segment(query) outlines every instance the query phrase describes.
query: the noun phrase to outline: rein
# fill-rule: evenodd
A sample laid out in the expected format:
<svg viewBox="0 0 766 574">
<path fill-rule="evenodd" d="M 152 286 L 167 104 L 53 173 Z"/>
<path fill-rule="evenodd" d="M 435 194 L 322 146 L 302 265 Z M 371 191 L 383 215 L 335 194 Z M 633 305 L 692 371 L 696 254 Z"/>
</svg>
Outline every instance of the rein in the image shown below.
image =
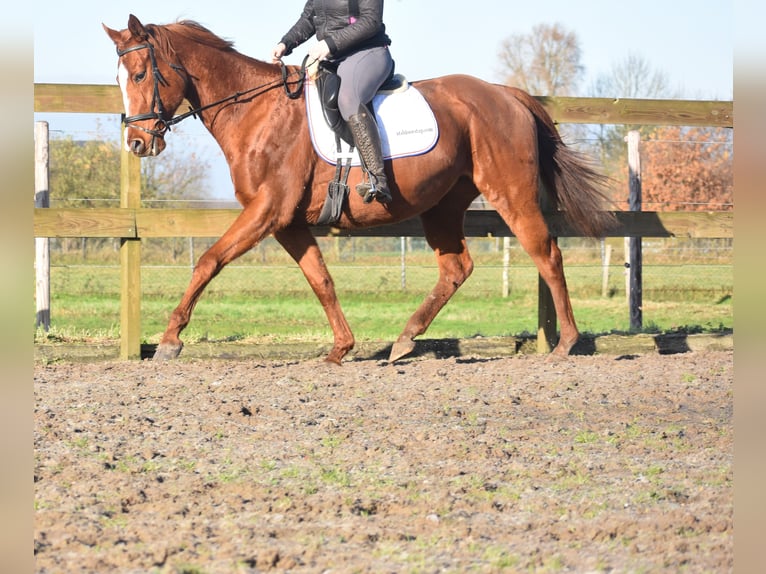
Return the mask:
<svg viewBox="0 0 766 574">
<path fill-rule="evenodd" d="M 130 52 L 145 49 L 149 49 L 154 84 L 151 108 L 150 112 L 129 116 L 122 114 L 122 121 L 126 126 L 135 122 L 154 119 L 156 121 L 154 129 L 149 129 L 139 126 L 133 126 L 155 137 L 162 137 L 174 125 L 192 116 L 196 117 L 200 112 L 230 101 L 237 101 L 244 96 L 251 94 L 254 98 L 282 85 L 288 98 L 294 100 L 300 97 L 305 83 L 305 73 L 308 56 L 304 58 L 299 71 L 299 79 L 293 83 L 297 85 L 294 91 L 290 90 L 288 78 L 297 72 L 289 73 L 284 63 L 280 61 L 281 71 L 281 78 L 231 95 L 206 105 L 191 109 L 187 112 L 176 116 L 170 119 L 165 119 L 166 111 L 161 99 L 159 91 L 160 84 L 167 86 L 168 84 L 158 67 L 153 44 L 147 42 L 122 50 L 117 50 L 118 58 Z M 184 72 L 185 89 L 188 82 L 188 72 L 181 66 L 169 63 L 167 64 L 180 75 Z"/>
</svg>

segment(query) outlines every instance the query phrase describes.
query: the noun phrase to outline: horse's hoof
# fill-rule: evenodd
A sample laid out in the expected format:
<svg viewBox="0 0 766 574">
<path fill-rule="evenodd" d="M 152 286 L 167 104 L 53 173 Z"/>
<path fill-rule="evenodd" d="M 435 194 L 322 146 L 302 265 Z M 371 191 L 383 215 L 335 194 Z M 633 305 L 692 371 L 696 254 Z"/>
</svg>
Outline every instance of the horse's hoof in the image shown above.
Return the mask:
<svg viewBox="0 0 766 574">
<path fill-rule="evenodd" d="M 176 359 L 179 355 L 183 346 L 183 342 L 177 345 L 163 344 L 158 345 L 153 356 L 153 361 L 166 361 Z"/>
<path fill-rule="evenodd" d="M 389 362 L 394 362 L 398 360 L 411 353 L 415 348 L 415 342 L 411 339 L 407 339 L 398 341 L 393 344 L 389 358 Z"/>
<path fill-rule="evenodd" d="M 570 349 L 562 346 L 558 344 L 546 357 L 544 362 L 553 363 L 562 362 L 570 359 Z"/>
<path fill-rule="evenodd" d="M 577 342 L 579 338 L 575 337 L 574 339 L 566 340 L 561 339 L 553 350 L 549 354 L 547 358 L 547 362 L 554 362 L 569 359 L 571 351 L 574 346 Z"/>
<path fill-rule="evenodd" d="M 551 352 L 545 357 L 544 362 L 549 363 L 560 363 L 568 360 L 570 356 L 560 354 L 555 352 Z"/>
</svg>

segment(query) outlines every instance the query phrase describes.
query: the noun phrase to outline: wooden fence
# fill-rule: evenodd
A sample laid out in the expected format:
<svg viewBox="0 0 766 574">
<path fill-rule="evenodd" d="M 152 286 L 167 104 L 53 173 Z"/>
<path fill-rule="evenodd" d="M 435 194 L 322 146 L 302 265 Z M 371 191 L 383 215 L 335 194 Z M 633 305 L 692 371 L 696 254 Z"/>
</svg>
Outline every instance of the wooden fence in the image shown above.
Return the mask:
<svg viewBox="0 0 766 574">
<path fill-rule="evenodd" d="M 34 208 L 34 234 L 36 238 L 53 237 L 112 237 L 121 239 L 121 334 L 120 357 L 124 359 L 140 358 L 140 277 L 141 239 L 153 237 L 219 237 L 239 213 L 238 209 L 149 209 L 140 207 L 140 160 L 124 150 L 121 159 L 120 208 Z M 706 101 L 539 97 L 556 123 L 705 126 L 733 128 L 733 102 Z M 733 212 L 616 212 L 620 225 L 608 234 L 613 237 L 683 237 L 700 238 L 733 237 Z M 35 84 L 35 112 L 122 113 L 122 99 L 118 86 L 102 85 Z M 342 230 L 331 227 L 314 227 L 315 236 L 337 235 L 346 236 L 423 236 L 422 228 L 418 217 L 400 223 L 382 227 L 352 230 Z M 465 232 L 468 237 L 507 237 L 513 234 L 495 211 L 489 210 L 471 210 L 466 214 Z M 541 288 L 538 306 L 538 350 L 547 351 L 555 337 L 556 319 L 547 289 Z M 547 218 L 552 234 L 558 237 L 578 236 L 565 222 L 561 214 L 551 214 Z"/>
</svg>

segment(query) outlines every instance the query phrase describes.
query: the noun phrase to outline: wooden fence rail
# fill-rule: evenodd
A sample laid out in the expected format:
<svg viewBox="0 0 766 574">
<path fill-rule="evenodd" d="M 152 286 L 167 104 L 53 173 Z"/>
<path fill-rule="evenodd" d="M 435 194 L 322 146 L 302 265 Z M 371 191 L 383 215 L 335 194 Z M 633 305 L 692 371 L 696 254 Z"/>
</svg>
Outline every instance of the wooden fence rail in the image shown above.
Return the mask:
<svg viewBox="0 0 766 574">
<path fill-rule="evenodd" d="M 141 239 L 153 237 L 219 237 L 239 213 L 238 209 L 149 209 L 140 207 L 140 160 L 123 150 L 121 163 L 120 208 L 34 208 L 34 237 L 112 237 L 121 239 L 121 335 L 120 358 L 133 359 L 140 357 L 140 277 Z M 557 123 L 704 126 L 733 128 L 733 101 L 648 100 L 630 99 L 538 97 Z M 733 237 L 733 212 L 616 212 L 620 224 L 608 234 L 615 237 L 685 237 L 698 238 Z M 122 99 L 118 86 L 108 85 L 34 84 L 34 112 L 99 113 L 122 114 Z M 330 227 L 314 227 L 316 236 L 423 236 L 422 228 L 418 217 L 393 225 L 348 231 Z M 465 232 L 468 237 L 505 237 L 513 235 L 494 210 L 472 210 L 466 213 Z M 546 290 L 541 290 L 539 301 L 538 350 L 547 350 L 555 335 L 556 317 Z M 561 214 L 551 214 L 546 218 L 552 233 L 556 237 L 578 236 L 566 224 Z"/>
<path fill-rule="evenodd" d="M 733 101 L 639 99 L 621 98 L 584 98 L 539 96 L 538 98 L 556 123 L 651 125 L 702 126 L 732 128 L 734 119 Z M 123 103 L 120 89 L 115 85 L 57 84 L 41 83 L 34 86 L 34 112 L 51 112 L 119 114 L 123 112 Z M 180 109 L 185 110 L 190 104 L 183 102 Z"/>
<path fill-rule="evenodd" d="M 240 213 L 237 209 L 51 208 L 34 208 L 34 236 L 63 238 L 80 237 L 138 239 L 166 237 L 220 237 Z M 733 238 L 733 212 L 620 212 L 615 212 L 619 225 L 607 233 L 606 237 Z M 312 227 L 314 236 L 423 237 L 423 231 L 419 217 L 414 217 L 405 221 L 380 227 L 348 230 L 325 226 Z M 513 237 L 511 231 L 495 210 L 468 210 L 463 228 L 467 237 Z M 546 215 L 549 228 L 555 237 L 577 237 L 582 235 L 569 226 L 561 213 Z"/>
</svg>

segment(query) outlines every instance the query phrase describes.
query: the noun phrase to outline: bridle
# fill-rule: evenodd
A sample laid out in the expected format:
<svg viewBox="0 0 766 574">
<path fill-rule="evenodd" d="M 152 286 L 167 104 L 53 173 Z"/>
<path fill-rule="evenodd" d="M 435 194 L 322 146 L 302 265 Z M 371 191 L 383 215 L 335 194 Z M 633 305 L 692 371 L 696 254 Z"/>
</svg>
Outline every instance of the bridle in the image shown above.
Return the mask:
<svg viewBox="0 0 766 574">
<path fill-rule="evenodd" d="M 286 66 L 280 60 L 281 70 L 281 78 L 277 80 L 237 93 L 206 105 L 191 109 L 187 112 L 168 119 L 164 116 L 168 113 L 162 102 L 159 89 L 160 85 L 168 86 L 169 84 L 160 71 L 157 62 L 154 45 L 148 41 L 122 50 L 117 49 L 118 57 L 137 50 L 148 49 L 152 68 L 153 88 L 151 111 L 145 113 L 128 116 L 123 112 L 121 121 L 126 126 L 140 121 L 155 120 L 154 128 L 150 129 L 137 125 L 133 126 L 153 136 L 151 146 L 154 146 L 155 137 L 163 138 L 166 132 L 170 131 L 172 126 L 191 116 L 196 118 L 199 112 L 230 101 L 237 101 L 243 96 L 250 94 L 254 97 L 262 94 L 282 85 L 288 98 L 295 100 L 300 97 L 305 80 L 308 55 L 305 57 L 300 68 L 298 81 L 288 82 L 290 74 Z M 189 73 L 181 66 L 168 62 L 168 65 L 184 79 L 184 92 L 188 89 Z M 293 90 L 288 86 L 292 83 L 298 86 Z"/>
<path fill-rule="evenodd" d="M 118 57 L 137 50 L 148 49 L 152 68 L 153 90 L 151 110 L 145 113 L 128 116 L 122 113 L 122 123 L 126 126 L 140 121 L 155 120 L 154 128 L 150 129 L 136 125 L 134 127 L 152 135 L 152 146 L 156 137 L 163 137 L 166 132 L 170 130 L 170 126 L 178 122 L 165 118 L 167 112 L 161 98 L 159 89 L 160 85 L 166 86 L 170 85 L 159 70 L 153 44 L 147 42 L 121 50 L 117 49 Z M 184 78 L 185 88 L 188 81 L 188 75 L 182 75 L 187 72 L 183 67 L 170 63 L 170 67 Z"/>
</svg>

